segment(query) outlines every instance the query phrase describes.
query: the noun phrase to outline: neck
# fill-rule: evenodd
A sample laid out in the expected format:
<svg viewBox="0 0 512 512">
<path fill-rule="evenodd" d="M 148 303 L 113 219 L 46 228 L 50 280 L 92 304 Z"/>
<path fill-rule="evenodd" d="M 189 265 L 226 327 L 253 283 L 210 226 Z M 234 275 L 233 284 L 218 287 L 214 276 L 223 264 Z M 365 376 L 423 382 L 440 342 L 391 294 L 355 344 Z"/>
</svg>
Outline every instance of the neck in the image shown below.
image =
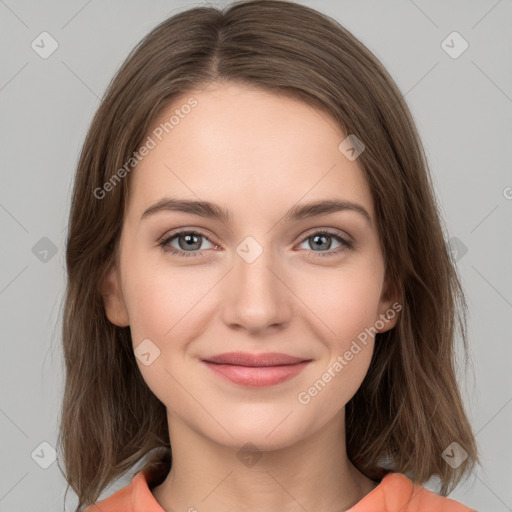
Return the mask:
<svg viewBox="0 0 512 512">
<path fill-rule="evenodd" d="M 292 512 L 311 510 L 318 512 L 337 512 L 349 509 L 370 492 L 377 484 L 362 475 L 351 463 L 347 457 L 345 443 L 344 409 L 313 435 L 282 448 L 260 452 L 254 445 L 241 450 L 219 444 L 191 429 L 176 417 L 168 414 L 169 429 L 172 452 L 172 469 L 164 482 L 152 490 L 155 499 L 166 512 L 181 510 L 207 510 L 211 512 L 221 512 L 238 509 L 250 512 L 258 510 Z M 241 448 L 247 443 L 240 443 Z"/>
</svg>

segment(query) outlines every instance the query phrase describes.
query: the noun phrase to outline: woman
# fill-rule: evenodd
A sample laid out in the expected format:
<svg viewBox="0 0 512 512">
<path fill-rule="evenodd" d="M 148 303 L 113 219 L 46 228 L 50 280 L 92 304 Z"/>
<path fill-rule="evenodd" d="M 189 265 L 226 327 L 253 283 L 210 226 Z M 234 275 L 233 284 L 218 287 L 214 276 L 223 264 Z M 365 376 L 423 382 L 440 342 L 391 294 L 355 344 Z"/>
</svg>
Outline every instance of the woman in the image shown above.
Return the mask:
<svg viewBox="0 0 512 512">
<path fill-rule="evenodd" d="M 453 344 L 457 320 L 464 336 L 463 296 L 443 235 L 424 153 L 411 116 L 396 85 L 376 58 L 342 26 L 311 8 L 287 2 L 259 0 L 232 4 L 224 11 L 206 7 L 187 10 L 161 23 L 136 47 L 112 81 L 87 135 L 76 174 L 67 245 L 68 279 L 63 334 L 67 373 L 60 437 L 68 482 L 79 497 L 78 509 L 109 511 L 233 510 L 470 511 L 445 495 L 477 461 L 475 440 L 465 414 L 454 373 Z M 128 486 L 94 506 L 102 490 L 143 458 L 148 458 Z M 440 496 L 420 486 L 434 475 L 441 480 Z"/>
</svg>

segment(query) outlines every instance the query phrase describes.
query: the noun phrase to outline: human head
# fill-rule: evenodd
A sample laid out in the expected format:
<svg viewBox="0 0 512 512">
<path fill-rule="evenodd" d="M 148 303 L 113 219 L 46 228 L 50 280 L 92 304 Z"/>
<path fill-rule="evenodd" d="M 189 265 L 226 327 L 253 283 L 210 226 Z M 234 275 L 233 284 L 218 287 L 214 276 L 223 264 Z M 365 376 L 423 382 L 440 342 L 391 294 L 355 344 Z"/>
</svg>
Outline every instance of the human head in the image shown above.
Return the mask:
<svg viewBox="0 0 512 512">
<path fill-rule="evenodd" d="M 357 160 L 349 160 L 338 148 L 346 136 L 328 115 L 299 100 L 245 85 L 215 80 L 206 90 L 192 91 L 165 110 L 145 138 L 152 147 L 152 135 L 158 141 L 132 174 L 117 259 L 102 286 L 106 315 L 118 327 L 129 326 L 134 349 L 150 355 L 138 363 L 145 382 L 168 410 L 172 445 L 177 455 L 181 426 L 234 451 L 250 441 L 259 451 L 277 451 L 330 428 L 343 433 L 343 408 L 360 386 L 369 367 L 373 346 L 373 325 L 382 333 L 394 327 L 399 315 L 400 303 L 390 294 L 370 190 Z M 296 379 L 274 387 L 254 390 L 220 381 L 200 361 L 229 352 L 283 353 L 311 361 Z M 173 130 L 157 139 L 161 125 L 191 99 L 196 105 Z M 294 411 L 290 421 L 283 422 L 283 411 Z M 197 232 L 195 241 L 182 239 L 186 233 Z M 328 214 L 336 201 L 345 207 Z M 223 209 L 227 213 L 220 217 L 210 213 Z M 312 237 L 327 231 L 327 239 Z M 344 448 L 344 436 L 335 437 Z M 175 210 L 167 209 L 171 197 Z M 313 386 L 332 367 L 323 380 Z"/>
<path fill-rule="evenodd" d="M 169 443 L 164 405 L 149 391 L 135 360 L 129 328 L 116 326 L 106 316 L 100 286 L 118 262 L 120 236 L 136 166 L 121 179 L 118 172 L 141 146 L 159 118 L 176 99 L 220 81 L 249 86 L 299 100 L 327 114 L 344 134 L 353 134 L 366 145 L 357 160 L 371 193 L 389 295 L 400 297 L 402 308 L 393 329 L 377 334 L 372 361 L 362 385 L 346 406 L 347 451 L 354 464 L 370 478 L 380 478 L 385 471 L 379 461 L 390 456 L 394 471 L 410 472 L 421 482 L 435 474 L 440 475 L 444 490 L 458 479 L 477 454 L 457 388 L 452 359 L 457 300 L 463 296 L 444 241 L 426 161 L 412 117 L 397 87 L 377 59 L 344 28 L 312 9 L 288 2 L 260 1 L 233 4 L 223 12 L 213 8 L 192 8 L 161 23 L 134 49 L 110 85 L 88 133 L 77 169 L 67 242 L 68 281 L 63 337 L 67 371 L 61 433 L 70 483 L 83 499 L 94 499 L 99 491 L 151 450 Z M 441 452 L 456 439 L 471 456 L 455 472 L 441 459 Z"/>
</svg>

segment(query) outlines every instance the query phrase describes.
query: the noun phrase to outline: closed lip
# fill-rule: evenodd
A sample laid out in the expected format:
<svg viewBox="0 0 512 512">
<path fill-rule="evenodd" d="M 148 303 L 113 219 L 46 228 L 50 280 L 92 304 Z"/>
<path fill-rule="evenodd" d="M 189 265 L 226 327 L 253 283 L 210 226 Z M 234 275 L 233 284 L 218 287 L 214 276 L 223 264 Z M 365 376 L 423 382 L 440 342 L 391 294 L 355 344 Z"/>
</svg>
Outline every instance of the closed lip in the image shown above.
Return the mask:
<svg viewBox="0 0 512 512">
<path fill-rule="evenodd" d="M 275 366 L 292 365 L 311 360 L 280 353 L 268 353 L 256 354 L 241 352 L 232 352 L 211 356 L 203 359 L 203 361 L 212 363 L 243 366 L 250 367 L 262 367 Z"/>
</svg>

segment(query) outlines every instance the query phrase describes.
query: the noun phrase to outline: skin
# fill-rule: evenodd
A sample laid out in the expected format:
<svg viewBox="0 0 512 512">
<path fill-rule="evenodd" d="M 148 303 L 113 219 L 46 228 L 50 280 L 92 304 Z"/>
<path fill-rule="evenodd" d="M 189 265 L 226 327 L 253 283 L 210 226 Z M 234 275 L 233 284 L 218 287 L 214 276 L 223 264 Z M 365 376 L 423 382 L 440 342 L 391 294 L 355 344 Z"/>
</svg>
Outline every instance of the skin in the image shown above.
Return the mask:
<svg viewBox="0 0 512 512">
<path fill-rule="evenodd" d="M 192 92 L 173 102 L 154 126 L 166 119 L 193 94 L 199 104 L 139 163 L 133 174 L 120 242 L 119 266 L 112 268 L 101 288 L 107 316 L 114 325 L 130 326 L 134 348 L 148 338 L 161 352 L 149 366 L 136 359 L 146 384 L 166 407 L 174 464 L 165 482 L 151 490 L 164 511 L 186 511 L 193 507 L 200 511 L 244 510 L 333 512 L 350 508 L 378 485 L 358 472 L 347 458 L 345 443 L 345 405 L 359 387 L 369 367 L 374 343 L 372 336 L 358 354 L 306 405 L 298 402 L 298 393 L 308 390 L 365 329 L 375 324 L 397 299 L 387 293 L 384 262 L 375 221 L 373 200 L 359 162 L 348 160 L 337 148 L 346 135 L 326 113 L 298 100 L 246 86 L 216 82 L 206 90 Z M 200 358 L 231 351 L 280 352 L 313 360 L 299 375 L 278 385 L 256 389 L 239 386 L 215 375 Z M 211 201 L 230 211 L 230 222 L 166 210 L 141 220 L 142 212 L 166 195 L 180 198 Z M 282 219 L 293 205 L 335 197 L 357 203 L 367 210 L 372 222 L 356 211 L 346 210 L 291 222 Z M 205 235 L 197 240 L 203 255 L 179 257 L 163 251 L 157 242 L 180 228 L 191 228 Z M 238 255 L 236 248 L 250 235 L 264 250 L 251 264 Z M 332 236 L 316 251 L 313 236 L 324 228 L 353 240 L 353 249 L 346 249 Z M 245 465 L 236 454 L 250 441 L 260 457 L 254 465 Z M 186 242 L 176 237 L 167 244 L 186 252 Z M 394 327 L 397 314 L 380 332 Z"/>
</svg>

